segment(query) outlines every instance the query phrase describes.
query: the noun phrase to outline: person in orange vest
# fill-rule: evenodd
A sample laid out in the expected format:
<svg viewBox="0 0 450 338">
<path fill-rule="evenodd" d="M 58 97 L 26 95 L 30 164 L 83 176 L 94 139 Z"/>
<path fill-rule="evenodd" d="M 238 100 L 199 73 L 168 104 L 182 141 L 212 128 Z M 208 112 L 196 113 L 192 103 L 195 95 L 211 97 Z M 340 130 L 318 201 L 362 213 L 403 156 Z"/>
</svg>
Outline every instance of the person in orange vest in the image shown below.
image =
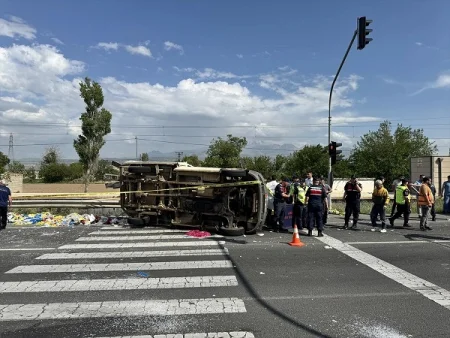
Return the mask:
<svg viewBox="0 0 450 338">
<path fill-rule="evenodd" d="M 434 203 L 434 197 L 432 191 L 430 187 L 430 177 L 423 177 L 421 187 L 420 185 L 418 200 L 418 204 L 421 210 L 420 225 L 420 229 L 423 231 L 428 230 L 432 230 L 432 228 L 428 226 L 428 220 L 431 208 Z"/>
</svg>

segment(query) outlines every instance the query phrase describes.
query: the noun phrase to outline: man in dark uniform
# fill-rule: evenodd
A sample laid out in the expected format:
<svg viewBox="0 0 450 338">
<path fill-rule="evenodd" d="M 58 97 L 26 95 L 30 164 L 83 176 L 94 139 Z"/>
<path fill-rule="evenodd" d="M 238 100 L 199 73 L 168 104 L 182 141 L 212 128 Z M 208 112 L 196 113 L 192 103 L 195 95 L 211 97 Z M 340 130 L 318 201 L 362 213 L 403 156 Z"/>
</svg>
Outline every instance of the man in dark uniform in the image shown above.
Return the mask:
<svg viewBox="0 0 450 338">
<path fill-rule="evenodd" d="M 283 178 L 281 182 L 275 187 L 274 196 L 274 202 L 275 218 L 274 231 L 276 232 L 280 231 L 284 231 L 283 226 L 285 216 L 285 212 L 286 200 L 290 197 L 286 190 L 287 184 L 287 179 Z"/>
<path fill-rule="evenodd" d="M 317 177 L 313 179 L 313 184 L 309 188 L 306 193 L 306 202 L 308 206 L 308 216 L 309 220 L 308 227 L 308 236 L 312 236 L 312 231 L 316 223 L 318 231 L 318 237 L 323 237 L 323 221 L 322 223 L 324 201 L 327 196 L 325 189 L 320 184 L 320 179 Z"/>
<path fill-rule="evenodd" d="M 5 229 L 7 224 L 8 219 L 7 221 L 8 206 L 11 206 L 12 201 L 10 189 L 6 186 L 6 182 L 4 180 L 0 180 L 0 215 L 1 221 L 0 226 L 0 230 Z"/>
<path fill-rule="evenodd" d="M 348 229 L 350 217 L 353 213 L 353 222 L 352 229 L 356 229 L 359 216 L 360 212 L 360 201 L 361 197 L 362 185 L 358 181 L 355 175 L 352 175 L 351 179 L 346 184 L 344 188 L 344 200 L 346 201 L 345 214 L 345 218 L 344 229 Z"/>
<path fill-rule="evenodd" d="M 432 219 L 432 221 L 436 221 L 436 212 L 435 208 L 436 194 L 436 188 L 434 184 L 432 182 L 431 177 L 429 183 L 430 184 L 430 188 L 432 192 L 433 196 L 433 202 L 430 213 L 431 213 Z"/>
</svg>

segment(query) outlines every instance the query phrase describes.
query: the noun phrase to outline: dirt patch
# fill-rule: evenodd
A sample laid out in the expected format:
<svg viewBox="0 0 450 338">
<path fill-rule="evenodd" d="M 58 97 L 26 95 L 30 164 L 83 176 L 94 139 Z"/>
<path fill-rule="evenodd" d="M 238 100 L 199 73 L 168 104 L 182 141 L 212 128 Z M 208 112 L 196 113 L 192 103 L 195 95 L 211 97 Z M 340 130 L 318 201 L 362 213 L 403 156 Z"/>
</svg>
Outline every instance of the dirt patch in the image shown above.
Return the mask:
<svg viewBox="0 0 450 338">
<path fill-rule="evenodd" d="M 23 184 L 23 193 L 84 193 L 84 184 L 59 183 L 51 184 L 38 183 L 34 184 L 28 183 L 30 184 Z M 104 184 L 94 183 L 96 184 L 90 184 L 88 188 L 88 192 L 94 192 L 92 193 L 101 192 L 114 192 L 118 189 L 107 189 Z"/>
</svg>

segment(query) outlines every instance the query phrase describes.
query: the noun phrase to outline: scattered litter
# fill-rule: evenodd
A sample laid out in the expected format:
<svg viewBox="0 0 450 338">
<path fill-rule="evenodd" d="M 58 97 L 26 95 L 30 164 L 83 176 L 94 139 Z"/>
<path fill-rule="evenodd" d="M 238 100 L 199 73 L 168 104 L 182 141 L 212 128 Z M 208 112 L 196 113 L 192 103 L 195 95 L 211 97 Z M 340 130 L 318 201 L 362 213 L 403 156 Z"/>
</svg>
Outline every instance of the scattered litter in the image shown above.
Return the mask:
<svg viewBox="0 0 450 338">
<path fill-rule="evenodd" d="M 338 320 L 332 319 L 332 322 L 336 323 L 337 321 Z"/>
<path fill-rule="evenodd" d="M 150 275 L 144 272 L 139 271 L 137 274 L 139 274 L 137 275 L 144 278 L 148 278 L 149 276 Z"/>
<path fill-rule="evenodd" d="M 198 238 L 202 238 L 211 236 L 211 233 L 210 233 L 206 231 L 195 230 L 191 230 L 186 233 L 186 236 L 194 237 Z"/>
<path fill-rule="evenodd" d="M 246 237 L 245 233 L 243 236 L 244 237 Z"/>
<path fill-rule="evenodd" d="M 326 249 L 332 249 L 332 247 L 327 245 L 323 247 Z"/>
<path fill-rule="evenodd" d="M 261 275 L 265 275 L 265 273 L 264 272 L 260 272 Z"/>
<path fill-rule="evenodd" d="M 372 228 L 371 231 L 374 232 L 377 230 L 374 228 Z"/>
<path fill-rule="evenodd" d="M 49 212 L 44 212 L 32 214 L 22 214 L 10 212 L 8 215 L 8 222 L 16 226 L 23 226 L 30 225 L 46 227 L 56 227 L 63 226 L 72 227 L 76 225 L 87 225 L 99 223 L 102 224 L 126 224 L 128 220 L 124 217 L 120 218 L 116 217 L 96 216 L 92 214 L 84 214 L 72 213 L 66 216 L 60 215 L 54 215 Z"/>
<path fill-rule="evenodd" d="M 264 233 L 257 233 L 258 236 L 264 236 Z"/>
</svg>

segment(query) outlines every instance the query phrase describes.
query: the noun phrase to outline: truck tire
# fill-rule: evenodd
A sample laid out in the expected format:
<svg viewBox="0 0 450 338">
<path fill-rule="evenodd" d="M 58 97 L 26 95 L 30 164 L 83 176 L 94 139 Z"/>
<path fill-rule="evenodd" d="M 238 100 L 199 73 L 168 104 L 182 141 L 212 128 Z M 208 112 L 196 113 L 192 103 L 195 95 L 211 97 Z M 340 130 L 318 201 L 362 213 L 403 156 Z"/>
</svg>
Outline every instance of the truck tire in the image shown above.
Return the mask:
<svg viewBox="0 0 450 338">
<path fill-rule="evenodd" d="M 140 174 L 145 173 L 151 173 L 153 168 L 145 166 L 132 166 L 128 167 L 128 172 L 132 173 L 136 173 Z"/>
<path fill-rule="evenodd" d="M 238 169 L 234 170 L 230 169 L 222 169 L 220 173 L 224 175 L 222 176 L 233 177 L 243 177 L 247 176 L 247 170 L 243 169 Z"/>
<path fill-rule="evenodd" d="M 143 219 L 139 218 L 128 218 L 128 224 L 133 227 L 141 227 L 145 226 L 145 223 Z"/>
<path fill-rule="evenodd" d="M 220 229 L 220 233 L 223 235 L 228 236 L 241 236 L 245 234 L 245 228 L 242 227 L 230 228 L 221 227 Z"/>
</svg>

